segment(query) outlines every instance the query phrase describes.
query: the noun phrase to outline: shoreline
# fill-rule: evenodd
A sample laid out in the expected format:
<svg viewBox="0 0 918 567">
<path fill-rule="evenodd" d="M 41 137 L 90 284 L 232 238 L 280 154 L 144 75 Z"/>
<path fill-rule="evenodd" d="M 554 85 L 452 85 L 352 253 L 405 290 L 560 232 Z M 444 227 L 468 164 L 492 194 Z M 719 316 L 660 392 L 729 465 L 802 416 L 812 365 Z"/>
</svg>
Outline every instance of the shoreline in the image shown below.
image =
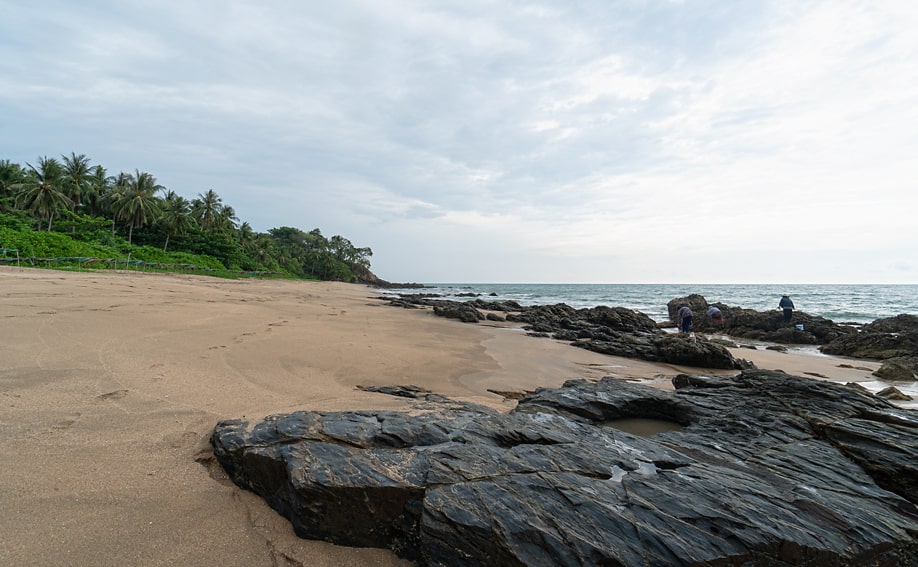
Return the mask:
<svg viewBox="0 0 918 567">
<path fill-rule="evenodd" d="M 2 564 L 82 565 L 191 564 L 260 565 L 288 559 L 311 565 L 410 565 L 387 550 L 349 548 L 296 538 L 289 524 L 257 497 L 233 486 L 212 462 L 208 439 L 218 420 L 262 417 L 301 409 L 328 411 L 408 408 L 407 400 L 360 390 L 357 386 L 418 385 L 447 397 L 509 410 L 516 402 L 490 391 L 518 392 L 556 386 L 571 378 L 592 379 L 610 375 L 667 389 L 677 373 L 735 373 L 656 364 L 601 355 L 549 339 L 536 339 L 506 325 L 466 325 L 419 310 L 396 309 L 379 300 L 375 288 L 352 284 L 271 280 L 226 280 L 183 274 L 72 272 L 0 267 L 2 325 L 0 331 L 6 363 L 0 373 L 0 455 L 7 464 L 0 473 L 5 512 L 0 518 Z M 806 376 L 812 372 L 834 381 L 876 382 L 869 371 L 880 363 L 773 351 L 738 349 L 734 356 L 750 359 L 758 366 Z"/>
</svg>

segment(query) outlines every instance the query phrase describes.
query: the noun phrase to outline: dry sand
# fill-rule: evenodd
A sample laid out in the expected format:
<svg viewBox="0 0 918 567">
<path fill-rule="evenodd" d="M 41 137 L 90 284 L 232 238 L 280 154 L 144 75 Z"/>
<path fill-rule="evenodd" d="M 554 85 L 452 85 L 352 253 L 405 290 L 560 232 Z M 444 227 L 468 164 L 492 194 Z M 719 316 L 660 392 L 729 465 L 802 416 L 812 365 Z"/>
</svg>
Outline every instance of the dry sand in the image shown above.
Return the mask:
<svg viewBox="0 0 918 567">
<path fill-rule="evenodd" d="M 235 488 L 213 463 L 207 439 L 218 419 L 253 418 L 300 409 L 333 410 L 407 407 L 403 399 L 360 391 L 358 385 L 416 384 L 450 397 L 508 409 L 515 403 L 488 390 L 519 392 L 559 384 L 570 378 L 612 375 L 669 389 L 672 375 L 699 370 L 598 355 L 553 340 L 528 338 L 519 330 L 500 325 L 469 325 L 439 318 L 428 311 L 393 308 L 378 300 L 378 292 L 362 286 L 334 283 L 215 279 L 195 276 L 114 272 L 78 273 L 4 267 L 0 269 L 0 369 L 0 565 L 189 565 L 252 566 L 298 564 L 314 566 L 408 565 L 387 551 L 341 547 L 297 538 L 288 524 L 254 495 Z M 754 361 L 760 367 L 874 385 L 877 363 L 803 354 L 740 349 L 734 354 Z"/>
</svg>

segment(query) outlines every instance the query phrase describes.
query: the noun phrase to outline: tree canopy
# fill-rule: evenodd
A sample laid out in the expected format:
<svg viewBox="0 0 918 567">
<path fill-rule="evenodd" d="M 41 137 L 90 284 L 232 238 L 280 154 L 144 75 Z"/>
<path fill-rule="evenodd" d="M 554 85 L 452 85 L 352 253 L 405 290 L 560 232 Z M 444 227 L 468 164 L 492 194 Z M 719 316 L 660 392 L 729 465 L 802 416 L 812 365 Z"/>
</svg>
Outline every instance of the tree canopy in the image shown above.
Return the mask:
<svg viewBox="0 0 918 567">
<path fill-rule="evenodd" d="M 326 238 L 318 227 L 307 232 L 295 227 L 276 227 L 263 234 L 254 231 L 248 222 L 240 221 L 234 209 L 223 201 L 214 189 L 207 189 L 190 200 L 157 183 L 153 174 L 136 169 L 133 174 L 124 172 L 111 176 L 103 165 L 93 164 L 85 155 L 73 152 L 59 159 L 43 156 L 25 167 L 7 160 L 0 160 L 0 229 L 0 248 L 23 248 L 23 254 L 34 253 L 27 247 L 42 248 L 42 254 L 70 248 L 63 237 L 107 250 L 115 249 L 138 258 L 155 250 L 178 257 L 212 258 L 228 270 L 270 272 L 293 277 L 330 280 L 353 281 L 373 279 L 370 269 L 371 248 L 356 246 L 341 234 Z M 51 239 L 51 232 L 63 235 Z M 38 237 L 38 233 L 48 233 L 48 237 Z"/>
</svg>

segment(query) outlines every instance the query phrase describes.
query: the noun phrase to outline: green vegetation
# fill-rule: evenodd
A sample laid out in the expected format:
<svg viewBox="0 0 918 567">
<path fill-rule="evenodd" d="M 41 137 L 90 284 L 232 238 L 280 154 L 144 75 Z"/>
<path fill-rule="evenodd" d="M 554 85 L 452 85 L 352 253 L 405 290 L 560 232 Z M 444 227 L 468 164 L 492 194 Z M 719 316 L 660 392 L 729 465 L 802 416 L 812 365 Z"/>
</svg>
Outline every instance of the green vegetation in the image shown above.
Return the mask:
<svg viewBox="0 0 918 567">
<path fill-rule="evenodd" d="M 318 228 L 307 232 L 291 227 L 274 228 L 265 233 L 256 233 L 246 221 L 240 223 L 233 208 L 225 204 L 212 188 L 189 200 L 158 184 L 153 174 L 137 170 L 112 176 L 100 165 L 92 165 L 86 156 L 73 153 L 60 159 L 39 156 L 35 165 L 0 160 L 0 251 L 0 262 L 15 261 L 16 255 L 26 265 L 75 268 L 138 267 L 144 269 L 178 271 L 206 270 L 209 274 L 226 276 L 254 274 L 311 279 L 351 281 L 374 278 L 370 271 L 371 248 L 357 248 L 347 239 L 338 235 L 326 238 Z"/>
</svg>

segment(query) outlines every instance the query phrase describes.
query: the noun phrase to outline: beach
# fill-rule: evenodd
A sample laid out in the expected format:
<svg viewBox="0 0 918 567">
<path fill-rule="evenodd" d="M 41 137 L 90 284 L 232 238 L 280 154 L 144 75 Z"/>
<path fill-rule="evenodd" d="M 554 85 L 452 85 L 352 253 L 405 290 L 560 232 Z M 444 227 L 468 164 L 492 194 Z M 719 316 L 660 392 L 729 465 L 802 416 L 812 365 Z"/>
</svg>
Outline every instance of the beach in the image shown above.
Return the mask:
<svg viewBox="0 0 918 567">
<path fill-rule="evenodd" d="M 208 440 L 215 423 L 224 419 L 256 420 L 267 415 L 300 410 L 408 409 L 407 399 L 363 391 L 360 387 L 412 384 L 455 399 L 511 410 L 515 400 L 493 392 L 518 393 L 559 385 L 571 378 L 597 379 L 609 375 L 671 390 L 670 378 L 679 373 L 734 374 L 606 356 L 547 339 L 534 339 L 508 323 L 465 324 L 437 317 L 429 311 L 396 308 L 379 299 L 377 290 L 353 284 L 249 279 L 229 280 L 187 275 L 126 272 L 66 272 L 0 266 L 0 341 L 4 363 L 0 372 L 0 494 L 0 565 L 409 565 L 386 550 L 341 547 L 297 538 L 288 523 L 257 497 L 233 486 L 213 461 Z M 880 363 L 799 352 L 739 348 L 732 351 L 760 367 L 840 382 L 861 382 L 875 390 L 880 386 L 872 375 Z"/>
</svg>

